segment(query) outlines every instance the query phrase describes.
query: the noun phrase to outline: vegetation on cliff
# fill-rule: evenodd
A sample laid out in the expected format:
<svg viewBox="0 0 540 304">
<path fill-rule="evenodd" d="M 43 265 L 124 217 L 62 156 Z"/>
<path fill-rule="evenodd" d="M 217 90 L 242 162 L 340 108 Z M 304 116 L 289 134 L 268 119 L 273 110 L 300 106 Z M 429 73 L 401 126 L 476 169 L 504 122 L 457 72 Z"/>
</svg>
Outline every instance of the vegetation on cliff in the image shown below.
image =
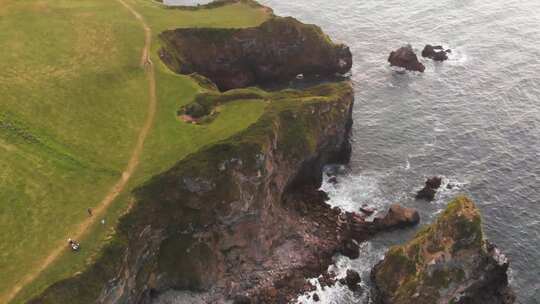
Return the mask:
<svg viewBox="0 0 540 304">
<path fill-rule="evenodd" d="M 508 283 L 506 273 L 508 263 L 495 247 L 485 240 L 482 228 L 481 214 L 472 201 L 466 197 L 462 196 L 450 202 L 446 209 L 433 224 L 425 227 L 419 231 L 413 240 L 404 245 L 392 247 L 386 254 L 384 259 L 374 269 L 372 275 L 377 288 L 380 303 L 392 303 L 396 304 L 405 303 L 488 303 L 511 303 L 513 298 L 507 287 Z"/>
</svg>

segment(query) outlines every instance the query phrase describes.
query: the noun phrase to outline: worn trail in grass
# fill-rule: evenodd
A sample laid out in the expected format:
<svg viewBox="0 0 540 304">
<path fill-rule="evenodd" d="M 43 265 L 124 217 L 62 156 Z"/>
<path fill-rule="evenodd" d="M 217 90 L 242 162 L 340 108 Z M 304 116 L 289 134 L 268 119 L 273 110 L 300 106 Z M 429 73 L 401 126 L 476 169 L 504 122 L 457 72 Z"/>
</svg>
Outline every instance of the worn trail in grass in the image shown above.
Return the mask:
<svg viewBox="0 0 540 304">
<path fill-rule="evenodd" d="M 120 178 L 101 202 L 97 206 L 93 211 L 93 215 L 82 222 L 70 237 L 77 239 L 81 239 L 87 230 L 97 219 L 101 218 L 103 214 L 107 209 L 124 189 L 132 175 L 138 165 L 145 141 L 152 125 L 155 117 L 157 101 L 156 94 L 156 87 L 154 66 L 149 55 L 149 51 L 151 46 L 152 33 L 150 28 L 141 15 L 123 0 L 116 0 L 132 13 L 135 18 L 141 23 L 145 33 L 145 40 L 142 52 L 141 61 L 141 67 L 145 69 L 148 77 L 149 92 L 147 117 L 145 121 L 144 125 L 139 134 L 137 142 L 130 159 Z M 23 278 L 21 282 L 16 285 L 4 296 L 0 297 L 1 302 L 10 302 L 23 287 L 31 282 L 45 269 L 60 256 L 67 247 L 65 243 L 61 242 L 42 262 Z"/>
<path fill-rule="evenodd" d="M 210 9 L 182 10 L 167 9 L 153 0 L 126 0 L 116 1 L 84 0 L 30 1 L 5 0 L 0 5 L 0 41 L 7 47 L 0 49 L 0 99 L 0 230 L 9 232 L 0 235 L 0 296 L 17 294 L 10 303 L 24 303 L 55 282 L 80 272 L 101 254 L 101 248 L 110 241 L 118 220 L 131 202 L 131 190 L 202 147 L 242 131 L 258 119 L 265 109 L 265 104 L 246 101 L 233 102 L 223 106 L 219 116 L 209 125 L 193 125 L 180 122 L 176 117 L 176 109 L 192 101 L 195 95 L 205 90 L 189 77 L 174 74 L 161 63 L 157 53 L 160 43 L 157 35 L 165 29 L 202 26 L 219 27 L 245 27 L 256 26 L 268 18 L 268 12 L 243 2 Z M 153 93 L 157 99 L 154 122 L 145 135 L 144 125 L 149 119 L 149 97 Z M 82 250 L 76 254 L 66 250 L 68 236 L 81 241 Z M 152 62 L 152 71 L 139 67 L 144 62 Z M 148 28 L 143 31 L 137 16 L 145 19 Z M 155 88 L 148 87 L 150 72 L 155 79 Z M 94 210 L 94 218 L 89 218 L 85 211 L 89 207 Z M 141 52 L 142 41 L 152 45 Z M 138 15 L 122 6 L 122 2 L 133 9 Z M 141 148 L 141 136 L 147 136 Z M 128 171 L 132 171 L 131 178 L 125 178 Z"/>
</svg>

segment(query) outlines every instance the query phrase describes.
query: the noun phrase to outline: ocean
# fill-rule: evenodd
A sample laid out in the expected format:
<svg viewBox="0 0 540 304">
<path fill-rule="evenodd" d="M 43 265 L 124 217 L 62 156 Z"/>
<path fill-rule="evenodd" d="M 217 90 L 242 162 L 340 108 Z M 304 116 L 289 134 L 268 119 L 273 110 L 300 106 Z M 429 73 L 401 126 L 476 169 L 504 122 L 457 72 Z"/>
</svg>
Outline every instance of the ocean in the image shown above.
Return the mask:
<svg viewBox="0 0 540 304">
<path fill-rule="evenodd" d="M 336 41 L 350 45 L 354 58 L 352 77 L 356 93 L 352 158 L 336 185 L 324 183 L 322 188 L 330 194 L 332 204 L 354 212 L 365 203 L 383 212 L 392 202 L 419 209 L 421 216 L 421 225 L 429 223 L 445 208 L 447 202 L 460 193 L 472 197 L 483 213 L 485 233 L 509 258 L 511 283 L 518 296 L 518 302 L 524 304 L 540 304 L 540 0 L 493 0 L 489 1 L 467 0 L 414 1 L 398 0 L 298 0 L 294 1 L 262 0 L 260 2 L 273 8 L 278 15 L 293 16 L 304 22 L 317 24 Z M 382 234 L 362 245 L 360 258 L 354 261 L 339 256 L 334 269 L 340 273 L 350 266 L 361 273 L 366 290 L 361 296 L 354 295 L 344 288 L 338 287 L 317 291 L 323 303 L 369 303 L 369 271 L 391 245 L 403 243 L 414 235 L 416 228 Z M 453 50 L 449 60 L 440 64 L 425 59 L 426 73 L 397 73 L 388 66 L 387 57 L 391 51 L 407 43 L 411 44 L 419 54 L 425 44 L 441 44 Z M 452 189 L 443 188 L 432 203 L 414 201 L 414 193 L 424 185 L 427 176 L 443 175 L 445 182 L 457 186 Z M 311 303 L 304 296 L 298 303 Z"/>
</svg>

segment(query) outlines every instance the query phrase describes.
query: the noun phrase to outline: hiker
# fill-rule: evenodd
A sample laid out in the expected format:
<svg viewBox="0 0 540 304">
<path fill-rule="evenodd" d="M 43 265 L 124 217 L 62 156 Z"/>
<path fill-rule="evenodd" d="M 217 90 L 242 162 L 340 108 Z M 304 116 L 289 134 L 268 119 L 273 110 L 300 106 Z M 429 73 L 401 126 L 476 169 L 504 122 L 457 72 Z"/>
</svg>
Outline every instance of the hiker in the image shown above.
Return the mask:
<svg viewBox="0 0 540 304">
<path fill-rule="evenodd" d="M 75 252 L 79 250 L 80 249 L 80 245 L 79 243 L 75 241 L 70 238 L 68 240 L 69 245 L 73 252 L 74 250 Z"/>
<path fill-rule="evenodd" d="M 93 215 L 92 210 L 91 208 L 88 208 L 87 211 L 90 217 L 91 216 Z"/>
</svg>

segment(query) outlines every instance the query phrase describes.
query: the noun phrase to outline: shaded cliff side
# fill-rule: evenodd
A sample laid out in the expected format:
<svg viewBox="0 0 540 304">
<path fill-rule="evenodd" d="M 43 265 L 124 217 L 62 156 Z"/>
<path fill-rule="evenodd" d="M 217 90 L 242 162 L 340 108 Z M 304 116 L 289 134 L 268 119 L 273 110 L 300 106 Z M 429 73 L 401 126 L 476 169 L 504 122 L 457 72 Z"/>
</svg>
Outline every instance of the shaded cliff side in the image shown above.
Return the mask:
<svg viewBox="0 0 540 304">
<path fill-rule="evenodd" d="M 347 73 L 352 67 L 352 56 L 348 46 L 333 43 L 327 35 L 317 26 L 304 24 L 291 17 L 275 17 L 254 28 L 240 29 L 195 28 L 168 30 L 159 35 L 163 45 L 160 51 L 160 56 L 170 69 L 178 73 L 185 74 L 197 73 L 209 78 L 222 90 L 226 90 L 269 83 L 286 83 L 299 74 L 309 75 L 332 76 L 337 73 Z"/>
<path fill-rule="evenodd" d="M 378 290 L 378 303 L 391 304 L 410 303 L 429 304 L 438 303 L 442 304 L 455 303 L 467 304 L 479 303 L 505 304 L 514 302 L 515 298 L 508 285 L 507 271 L 509 264 L 505 256 L 501 254 L 496 247 L 485 240 L 479 211 L 471 200 L 465 197 L 458 197 L 449 204 L 445 212 L 431 225 L 426 227 L 418 233 L 414 239 L 402 246 L 394 246 L 386 254 L 385 258 L 373 269 L 372 276 Z"/>
</svg>

